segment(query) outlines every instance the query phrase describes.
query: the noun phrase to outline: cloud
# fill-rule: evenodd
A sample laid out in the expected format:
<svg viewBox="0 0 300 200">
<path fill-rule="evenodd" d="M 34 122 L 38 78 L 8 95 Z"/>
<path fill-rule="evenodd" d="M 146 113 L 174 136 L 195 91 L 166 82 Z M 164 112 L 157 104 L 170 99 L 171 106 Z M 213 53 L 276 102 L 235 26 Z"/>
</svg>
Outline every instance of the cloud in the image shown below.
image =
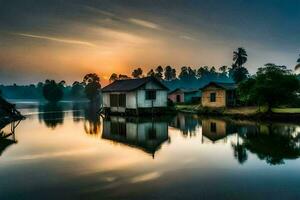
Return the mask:
<svg viewBox="0 0 300 200">
<path fill-rule="evenodd" d="M 133 177 L 130 182 L 133 183 L 145 182 L 148 181 L 156 179 L 160 177 L 161 175 L 161 174 L 157 172 L 154 172 L 150 173 L 144 174 L 140 176 Z"/>
<path fill-rule="evenodd" d="M 147 28 L 156 29 L 158 30 L 162 28 L 158 25 L 154 23 L 147 21 L 139 19 L 134 18 L 130 18 L 129 20 L 128 18 L 128 21 L 137 25 L 142 26 Z"/>
<path fill-rule="evenodd" d="M 194 40 L 192 41 L 197 40 L 189 36 L 185 35 L 181 35 L 180 38 L 188 40 Z"/>
<path fill-rule="evenodd" d="M 38 35 L 22 33 L 16 33 L 14 34 L 19 36 L 33 38 L 46 40 L 58 42 L 71 44 L 80 45 L 89 46 L 93 47 L 96 46 L 96 45 L 90 42 L 77 40 L 68 39 L 52 37 L 48 36 Z"/>
<path fill-rule="evenodd" d="M 102 15 L 113 17 L 116 15 L 111 12 L 104 10 L 98 9 L 94 7 L 89 6 L 85 6 L 86 9 L 93 12 L 98 13 Z"/>
</svg>

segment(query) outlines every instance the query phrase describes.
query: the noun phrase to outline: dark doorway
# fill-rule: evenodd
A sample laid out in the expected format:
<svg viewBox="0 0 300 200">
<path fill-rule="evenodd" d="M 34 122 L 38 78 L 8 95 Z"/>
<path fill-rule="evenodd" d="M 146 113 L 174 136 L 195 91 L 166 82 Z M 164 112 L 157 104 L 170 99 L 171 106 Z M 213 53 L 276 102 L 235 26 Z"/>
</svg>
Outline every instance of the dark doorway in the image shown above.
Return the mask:
<svg viewBox="0 0 300 200">
<path fill-rule="evenodd" d="M 179 103 L 181 102 L 181 96 L 180 95 L 176 95 L 176 102 Z"/>
</svg>

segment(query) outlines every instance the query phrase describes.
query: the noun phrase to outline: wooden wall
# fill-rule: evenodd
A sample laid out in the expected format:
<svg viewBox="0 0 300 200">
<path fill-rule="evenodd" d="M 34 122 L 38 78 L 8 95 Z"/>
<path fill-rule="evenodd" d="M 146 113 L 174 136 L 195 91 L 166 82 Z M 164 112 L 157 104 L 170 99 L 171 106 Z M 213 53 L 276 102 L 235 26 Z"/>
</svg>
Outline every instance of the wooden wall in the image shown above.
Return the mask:
<svg viewBox="0 0 300 200">
<path fill-rule="evenodd" d="M 151 108 L 153 104 L 153 107 L 166 107 L 167 105 L 167 90 L 162 90 L 163 88 L 158 84 L 154 82 L 149 82 L 143 87 L 138 90 L 124 93 L 126 94 L 126 108 L 128 109 L 145 108 Z M 110 93 L 103 93 L 103 104 L 104 108 L 111 108 L 112 113 L 113 112 L 125 112 L 125 108 L 119 107 L 111 107 L 110 104 L 110 94 L 122 94 L 122 92 L 112 92 Z M 146 100 L 146 90 L 156 90 L 156 99 L 154 100 Z"/>
<path fill-rule="evenodd" d="M 211 86 L 202 91 L 202 100 L 201 98 L 202 106 L 205 107 L 225 107 L 226 105 L 226 91 L 223 89 L 218 88 L 218 87 Z M 215 102 L 211 102 L 210 99 L 210 94 L 212 93 L 216 93 L 216 100 Z"/>
<path fill-rule="evenodd" d="M 177 95 L 180 95 L 180 103 L 184 102 L 184 93 L 181 91 L 177 91 L 169 95 L 168 96 L 168 97 L 172 102 L 177 103 L 178 103 L 177 100 Z"/>
</svg>

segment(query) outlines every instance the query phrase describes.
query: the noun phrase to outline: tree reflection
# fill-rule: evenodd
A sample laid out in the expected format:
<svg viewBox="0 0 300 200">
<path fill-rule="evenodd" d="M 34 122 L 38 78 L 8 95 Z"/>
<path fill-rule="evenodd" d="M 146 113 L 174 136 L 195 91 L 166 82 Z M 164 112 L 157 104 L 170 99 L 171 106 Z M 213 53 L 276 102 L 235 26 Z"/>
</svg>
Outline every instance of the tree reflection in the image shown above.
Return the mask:
<svg viewBox="0 0 300 200">
<path fill-rule="evenodd" d="M 76 123 L 78 123 L 83 120 L 83 114 L 82 114 L 84 110 L 83 104 L 81 103 L 73 103 L 72 108 L 73 121 Z"/>
<path fill-rule="evenodd" d="M 234 156 L 238 161 L 241 164 L 245 163 L 245 162 L 248 158 L 248 157 L 245 146 L 242 144 L 240 144 L 240 141 L 238 133 L 237 135 L 237 142 L 236 144 L 232 143 L 232 147 L 234 151 Z"/>
<path fill-rule="evenodd" d="M 88 107 L 85 109 L 84 116 L 84 129 L 86 133 L 86 134 L 93 135 L 97 135 L 100 133 L 100 129 L 101 123 L 100 116 L 101 115 L 97 114 L 98 109 L 99 111 L 100 105 L 96 103 L 89 103 Z"/>
<path fill-rule="evenodd" d="M 200 122 L 199 123 L 199 118 L 195 115 L 188 115 L 180 113 L 176 115 L 170 123 L 170 126 L 177 128 L 181 131 L 184 137 L 189 137 L 187 136 L 193 137 L 191 136 L 196 136 L 196 129 Z"/>
<path fill-rule="evenodd" d="M 59 125 L 62 125 L 64 121 L 64 114 L 62 106 L 58 104 L 49 103 L 44 105 L 39 106 L 39 120 L 44 122 L 47 127 L 54 129 Z"/>
<path fill-rule="evenodd" d="M 284 164 L 284 159 L 297 159 L 300 155 L 300 133 L 296 131 L 295 126 L 289 125 L 275 124 L 253 124 L 253 127 L 240 125 L 239 130 L 237 137 L 237 142 L 232 144 L 232 147 L 234 151 L 234 156 L 241 165 L 247 160 L 247 150 L 252 153 L 257 155 L 259 159 L 264 160 L 269 164 L 274 165 L 280 164 Z M 240 144 L 240 137 L 244 140 Z"/>
<path fill-rule="evenodd" d="M 256 153 L 260 160 L 266 160 L 266 162 L 272 165 L 280 164 L 284 164 L 284 159 L 297 159 L 300 155 L 300 133 L 296 132 L 294 127 L 288 126 L 275 126 L 271 124 L 263 127 L 259 130 L 263 130 L 263 132 L 260 131 L 258 134 L 246 134 L 243 139 L 244 139 L 243 146 L 252 153 Z"/>
</svg>

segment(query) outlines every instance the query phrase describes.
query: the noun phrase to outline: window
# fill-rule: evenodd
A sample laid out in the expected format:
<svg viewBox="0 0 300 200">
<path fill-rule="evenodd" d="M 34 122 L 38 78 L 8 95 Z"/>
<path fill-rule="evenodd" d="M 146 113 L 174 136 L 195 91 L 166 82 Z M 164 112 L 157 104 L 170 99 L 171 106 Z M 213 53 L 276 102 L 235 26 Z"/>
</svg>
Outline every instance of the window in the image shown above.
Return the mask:
<svg viewBox="0 0 300 200">
<path fill-rule="evenodd" d="M 210 102 L 216 102 L 216 93 L 210 93 Z"/>
<path fill-rule="evenodd" d="M 110 106 L 113 107 L 126 107 L 126 94 L 110 94 Z"/>
<path fill-rule="evenodd" d="M 118 107 L 118 94 L 110 94 L 110 106 L 113 107 Z"/>
<path fill-rule="evenodd" d="M 146 100 L 155 100 L 156 98 L 156 91 L 154 90 L 149 90 L 147 91 L 146 92 Z"/>
<path fill-rule="evenodd" d="M 119 94 L 119 107 L 126 107 L 126 94 Z"/>
<path fill-rule="evenodd" d="M 210 125 L 211 132 L 216 133 L 217 127 L 216 128 L 216 123 L 212 122 Z"/>
</svg>

